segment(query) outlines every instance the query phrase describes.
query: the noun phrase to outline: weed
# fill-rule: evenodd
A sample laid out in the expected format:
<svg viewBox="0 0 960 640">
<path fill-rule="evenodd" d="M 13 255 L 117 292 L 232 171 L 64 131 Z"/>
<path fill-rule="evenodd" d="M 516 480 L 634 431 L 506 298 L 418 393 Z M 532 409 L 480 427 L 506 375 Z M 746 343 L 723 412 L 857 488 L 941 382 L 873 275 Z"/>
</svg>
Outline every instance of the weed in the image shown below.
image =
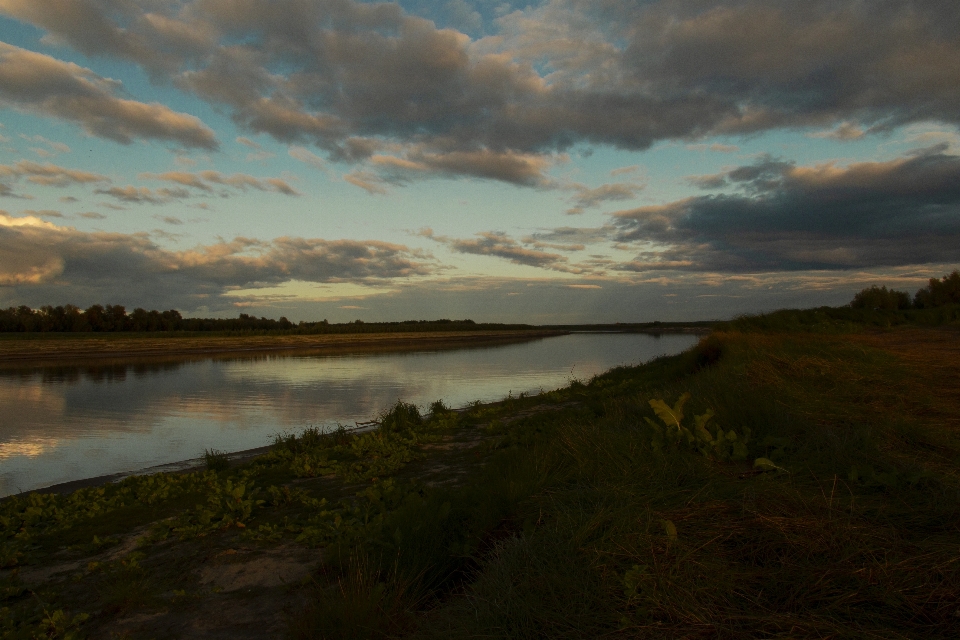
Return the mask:
<svg viewBox="0 0 960 640">
<path fill-rule="evenodd" d="M 206 469 L 209 471 L 218 472 L 226 471 L 229 467 L 228 457 L 226 452 L 215 449 L 206 449 L 203 454 Z"/>
</svg>

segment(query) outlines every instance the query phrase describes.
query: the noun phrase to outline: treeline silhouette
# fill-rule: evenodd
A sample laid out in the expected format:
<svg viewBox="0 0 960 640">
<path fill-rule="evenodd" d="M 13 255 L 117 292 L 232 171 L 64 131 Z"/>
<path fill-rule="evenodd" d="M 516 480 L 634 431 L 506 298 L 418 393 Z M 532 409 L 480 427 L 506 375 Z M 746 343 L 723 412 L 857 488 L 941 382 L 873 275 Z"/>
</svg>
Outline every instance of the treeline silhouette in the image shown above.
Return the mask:
<svg viewBox="0 0 960 640">
<path fill-rule="evenodd" d="M 0 332 L 38 333 L 43 332 L 185 332 L 272 333 L 297 334 L 404 332 L 415 331 L 448 331 L 490 329 L 517 329 L 534 328 L 530 325 L 478 324 L 471 320 L 413 320 L 397 322 L 366 323 L 360 320 L 348 323 L 334 324 L 327 321 L 291 323 L 285 316 L 276 320 L 242 313 L 236 318 L 185 318 L 176 310 L 159 311 L 137 308 L 128 314 L 123 305 L 94 305 L 84 310 L 70 304 L 61 306 L 45 306 L 35 309 L 25 306 L 0 309 Z"/>
<path fill-rule="evenodd" d="M 917 291 L 912 300 L 908 293 L 887 288 L 874 286 L 863 290 L 856 294 L 850 304 L 854 309 L 886 310 L 929 309 L 955 304 L 960 304 L 960 271 L 956 270 L 940 279 L 930 278 L 928 286 Z"/>
</svg>

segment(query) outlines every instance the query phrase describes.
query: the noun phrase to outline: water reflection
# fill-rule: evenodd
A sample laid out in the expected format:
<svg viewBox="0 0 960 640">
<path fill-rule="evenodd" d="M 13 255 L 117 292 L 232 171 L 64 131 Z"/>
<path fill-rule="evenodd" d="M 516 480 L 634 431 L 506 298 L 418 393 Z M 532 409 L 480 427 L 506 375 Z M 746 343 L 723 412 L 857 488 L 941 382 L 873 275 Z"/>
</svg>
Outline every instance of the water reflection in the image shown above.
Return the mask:
<svg viewBox="0 0 960 640">
<path fill-rule="evenodd" d="M 0 495 L 92 476 L 128 471 L 195 457 L 207 447 L 233 451 L 262 446 L 277 432 L 298 430 L 309 425 L 328 427 L 371 419 L 400 398 L 423 406 L 441 397 L 450 406 L 461 406 L 475 400 L 490 401 L 512 394 L 557 388 L 576 378 L 585 380 L 616 365 L 638 363 L 664 353 L 677 353 L 697 340 L 687 335 L 575 334 L 520 344 L 457 350 L 329 356 L 292 353 L 174 361 L 44 368 L 0 373 L 0 467 Z"/>
</svg>

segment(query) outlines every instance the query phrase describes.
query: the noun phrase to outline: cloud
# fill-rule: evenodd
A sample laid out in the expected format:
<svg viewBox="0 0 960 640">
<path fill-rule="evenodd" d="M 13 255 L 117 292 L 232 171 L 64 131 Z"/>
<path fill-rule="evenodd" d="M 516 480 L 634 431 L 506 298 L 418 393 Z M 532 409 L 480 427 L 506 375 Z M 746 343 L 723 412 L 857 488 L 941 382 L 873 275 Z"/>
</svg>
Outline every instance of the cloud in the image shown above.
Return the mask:
<svg viewBox="0 0 960 640">
<path fill-rule="evenodd" d="M 311 165 L 320 170 L 326 170 L 326 163 L 321 157 L 302 147 L 297 146 L 293 146 L 288 149 L 288 155 L 293 158 L 301 162 Z"/>
<path fill-rule="evenodd" d="M 576 193 L 573 199 L 574 206 L 567 210 L 566 214 L 581 214 L 588 208 L 596 207 L 606 201 L 620 201 L 633 199 L 639 191 L 645 188 L 643 184 L 634 182 L 630 183 L 619 183 L 605 184 L 595 188 L 590 188 L 585 185 L 577 184 L 572 186 Z"/>
<path fill-rule="evenodd" d="M 0 196 L 30 199 L 32 196 L 17 194 L 7 182 L 16 182 L 22 178 L 33 184 L 44 186 L 63 187 L 78 184 L 85 184 L 109 182 L 109 177 L 86 171 L 69 169 L 49 163 L 42 164 L 26 160 L 22 160 L 12 165 L 0 165 Z"/>
<path fill-rule="evenodd" d="M 392 184 L 399 184 L 409 180 L 438 176 L 466 176 L 497 180 L 523 186 L 553 187 L 558 186 L 544 173 L 556 159 L 544 155 L 521 153 L 509 150 L 493 151 L 486 149 L 436 152 L 419 145 L 406 148 L 401 155 L 372 154 L 368 160 L 379 172 L 384 180 Z"/>
<path fill-rule="evenodd" d="M 158 174 L 146 173 L 140 174 L 140 178 L 173 182 L 184 186 L 194 188 L 206 192 L 211 192 L 215 189 L 212 185 L 226 186 L 241 191 L 245 191 L 249 188 L 261 191 L 280 193 L 284 195 L 295 196 L 302 195 L 287 182 L 279 178 L 258 178 L 245 174 L 238 173 L 227 175 L 217 171 L 206 170 L 194 173 L 175 171 Z"/>
<path fill-rule="evenodd" d="M 127 144 L 138 138 L 170 141 L 188 147 L 216 149 L 218 145 L 214 133 L 196 117 L 174 111 L 163 105 L 155 103 L 149 104 L 116 97 L 113 93 L 120 88 L 118 82 L 100 77 L 88 69 L 41 54 L 0 42 L 0 103 L 21 110 L 75 122 L 90 134 Z"/>
<path fill-rule="evenodd" d="M 865 136 L 865 131 L 855 124 L 850 122 L 842 122 L 835 128 L 823 131 L 820 131 L 809 134 L 812 138 L 820 138 L 844 141 L 856 140 Z"/>
<path fill-rule="evenodd" d="M 441 243 L 457 253 L 491 256 L 505 259 L 515 264 L 535 267 L 568 273 L 582 273 L 586 270 L 578 265 L 570 265 L 567 257 L 559 254 L 546 252 L 536 248 L 529 248 L 502 232 L 484 232 L 476 234 L 474 238 L 461 239 L 435 235 L 431 229 L 427 228 L 420 231 L 420 235 Z M 538 244 L 532 238 L 529 244 Z M 564 250 L 576 250 L 571 247 L 565 247 Z"/>
<path fill-rule="evenodd" d="M 570 246 L 589 245 L 609 241 L 615 232 L 615 227 L 611 226 L 590 228 L 564 227 L 538 231 L 530 235 L 531 242 L 553 243 Z"/>
<path fill-rule="evenodd" d="M 63 218 L 64 216 L 61 212 L 53 210 L 22 210 L 21 214 L 28 217 L 47 218 Z"/>
<path fill-rule="evenodd" d="M 358 169 L 394 172 L 380 177 L 397 183 L 431 175 L 476 177 L 542 188 L 549 160 L 578 144 L 642 150 L 661 140 L 692 142 L 714 136 L 803 127 L 847 137 L 916 122 L 960 123 L 960 67 L 949 62 L 960 59 L 960 11 L 947 2 L 828 0 L 715 0 L 710 2 L 550 0 L 501 15 L 492 35 L 477 39 L 405 12 L 399 4 L 332 0 L 215 0 L 149 3 L 148 8 L 120 0 L 0 0 L 0 11 L 47 30 L 46 42 L 68 45 L 88 55 L 112 56 L 138 63 L 151 74 L 226 110 L 244 134 L 265 134 L 284 144 L 314 145 L 330 160 L 365 164 L 376 152 L 379 163 Z M 56 71 L 57 81 L 0 84 L 3 95 L 21 107 L 75 120 L 93 132 L 125 141 L 138 136 L 170 139 L 186 146 L 215 147 L 212 133 L 191 116 L 114 97 L 115 84 L 79 67 L 6 45 L 7 76 L 42 67 Z M 474 30 L 475 11 L 460 1 L 442 4 L 451 24 Z M 384 189 L 359 174 L 350 174 L 367 188 Z M 729 153 L 733 145 L 710 145 L 704 148 Z M 399 154 L 377 146 L 401 146 Z"/>
<path fill-rule="evenodd" d="M 503 233 L 497 232 L 478 233 L 476 238 L 466 239 L 451 239 L 447 244 L 455 252 L 499 257 L 506 259 L 515 264 L 566 271 L 570 268 L 565 265 L 568 259 L 561 255 L 523 247 L 515 240 Z"/>
<path fill-rule="evenodd" d="M 100 174 L 79 170 L 69 169 L 48 163 L 41 164 L 25 160 L 22 160 L 13 165 L 0 165 L 0 179 L 9 178 L 17 179 L 23 177 L 30 182 L 38 185 L 64 187 L 73 184 L 83 184 L 103 182 L 109 182 L 109 178 Z"/>
<path fill-rule="evenodd" d="M 215 44 L 216 31 L 207 23 L 177 19 L 177 3 L 165 2 L 150 3 L 149 11 L 135 4 L 121 0 L 0 0 L 0 12 L 34 24 L 50 32 L 43 39 L 47 44 L 68 45 L 89 56 L 113 56 L 132 60 L 143 65 L 152 72 L 169 71 L 202 54 Z"/>
<path fill-rule="evenodd" d="M 728 185 L 726 173 L 717 173 L 719 174 L 698 175 L 685 177 L 685 181 L 697 188 L 705 190 L 714 189 L 719 189 Z"/>
<path fill-rule="evenodd" d="M 544 242 L 533 236 L 528 236 L 521 239 L 521 242 L 536 249 L 552 249 L 560 251 L 572 252 L 583 251 L 587 246 L 583 244 L 566 243 L 568 244 Z"/>
<path fill-rule="evenodd" d="M 155 196 L 150 189 L 143 187 L 126 186 L 128 187 L 113 187 L 106 189 L 96 190 L 95 193 L 108 195 L 124 202 L 133 203 L 140 203 L 147 202 L 157 204 L 164 202 L 164 200 Z"/>
<path fill-rule="evenodd" d="M 82 218 L 95 220 L 99 220 L 106 219 L 106 216 L 97 212 L 89 211 L 91 212 L 84 212 L 77 214 Z"/>
<path fill-rule="evenodd" d="M 24 134 L 20 134 L 21 138 L 30 142 L 36 142 L 47 145 L 48 148 L 31 147 L 31 151 L 40 156 L 46 158 L 55 156 L 64 153 L 69 153 L 71 150 L 69 146 L 61 142 L 52 141 L 40 135 L 28 136 Z"/>
<path fill-rule="evenodd" d="M 365 170 L 356 170 L 343 176 L 344 180 L 353 185 L 365 190 L 370 194 L 383 195 L 387 193 L 387 185 L 390 184 L 386 179 L 373 172 Z"/>
<path fill-rule="evenodd" d="M 621 167 L 610 171 L 610 175 L 613 177 L 635 173 L 640 171 L 640 165 L 628 165 L 630 166 Z"/>
<path fill-rule="evenodd" d="M 282 237 L 267 241 L 248 238 L 237 238 L 183 251 L 170 251 L 155 244 L 147 234 L 89 233 L 54 225 L 35 216 L 15 217 L 0 211 L 0 285 L 20 287 L 20 295 L 46 296 L 51 300 L 77 296 L 87 299 L 144 300 L 147 291 L 154 304 L 195 307 L 200 299 L 222 302 L 221 297 L 236 289 L 280 284 L 291 280 L 321 283 L 351 282 L 361 284 L 431 275 L 435 269 L 435 262 L 428 254 L 402 245 L 376 241 L 334 240 Z"/>
<path fill-rule="evenodd" d="M 267 151 L 259 144 L 245 137 L 239 136 L 235 141 L 254 150 L 253 152 L 247 154 L 246 159 L 248 161 L 263 161 L 275 156 L 275 154 Z"/>
<path fill-rule="evenodd" d="M 720 153 L 731 153 L 739 151 L 740 147 L 733 145 L 715 143 L 713 144 L 690 144 L 686 145 L 686 149 L 697 151 L 705 151 L 707 150 Z"/>
<path fill-rule="evenodd" d="M 634 270 L 669 269 L 712 270 L 726 272 L 870 268 L 960 261 L 960 156 L 944 154 L 942 146 L 886 162 L 864 162 L 841 166 L 831 163 L 803 167 L 770 158 L 726 172 L 726 180 L 737 187 L 741 193 L 692 197 L 663 205 L 643 207 L 613 214 L 618 240 L 642 246 L 637 259 L 623 268 Z"/>
</svg>

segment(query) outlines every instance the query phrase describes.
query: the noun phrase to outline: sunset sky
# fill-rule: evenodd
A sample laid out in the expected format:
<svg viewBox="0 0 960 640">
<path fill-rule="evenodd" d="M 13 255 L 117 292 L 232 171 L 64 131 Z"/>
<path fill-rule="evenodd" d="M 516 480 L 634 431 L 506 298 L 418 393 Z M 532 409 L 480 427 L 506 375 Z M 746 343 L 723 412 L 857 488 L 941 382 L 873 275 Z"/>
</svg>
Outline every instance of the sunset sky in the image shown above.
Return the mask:
<svg viewBox="0 0 960 640">
<path fill-rule="evenodd" d="M 711 319 L 787 307 L 843 304 L 866 285 L 881 284 L 910 291 L 960 266 L 960 3 L 928 1 L 548 0 L 540 3 L 454 0 L 377 3 L 346 0 L 0 0 L 0 306 L 110 303 L 208 316 L 259 315 L 329 321 L 453 318 L 542 323 Z"/>
</svg>

